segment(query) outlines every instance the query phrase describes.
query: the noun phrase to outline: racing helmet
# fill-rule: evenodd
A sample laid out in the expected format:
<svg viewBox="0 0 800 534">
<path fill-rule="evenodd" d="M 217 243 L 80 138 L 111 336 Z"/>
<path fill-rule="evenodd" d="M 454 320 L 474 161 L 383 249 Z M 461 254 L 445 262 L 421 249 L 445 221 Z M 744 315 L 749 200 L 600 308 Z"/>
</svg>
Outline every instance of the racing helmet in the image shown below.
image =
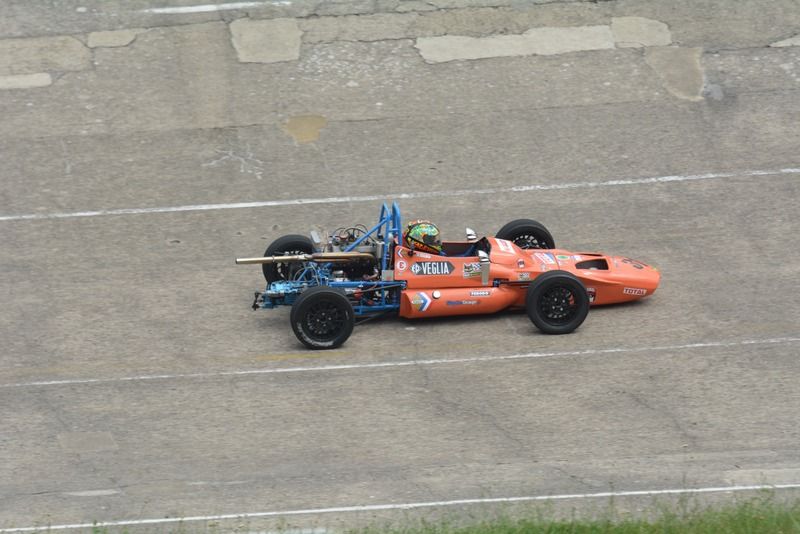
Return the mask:
<svg viewBox="0 0 800 534">
<path fill-rule="evenodd" d="M 408 224 L 403 237 L 404 245 L 414 250 L 436 254 L 442 253 L 442 248 L 439 230 L 436 225 L 429 221 L 420 219 L 412 221 Z"/>
</svg>

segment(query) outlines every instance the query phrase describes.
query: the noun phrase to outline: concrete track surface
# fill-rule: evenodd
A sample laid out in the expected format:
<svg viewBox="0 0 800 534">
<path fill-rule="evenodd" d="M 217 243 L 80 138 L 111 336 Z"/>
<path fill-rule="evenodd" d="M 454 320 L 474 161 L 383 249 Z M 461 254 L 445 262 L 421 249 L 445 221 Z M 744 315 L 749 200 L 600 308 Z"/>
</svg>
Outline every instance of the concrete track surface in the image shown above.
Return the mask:
<svg viewBox="0 0 800 534">
<path fill-rule="evenodd" d="M 789 493 L 800 484 L 800 292 L 800 216 L 800 9 L 795 1 L 631 0 L 588 2 L 419 1 L 255 2 L 198 5 L 188 1 L 5 1 L 0 12 L 0 533 L 52 525 L 87 531 L 92 522 L 109 522 L 114 529 L 165 531 L 183 529 L 262 530 L 284 525 L 317 532 L 412 514 L 431 518 L 458 510 L 470 516 L 554 495 L 565 510 L 601 504 L 616 495 L 632 511 L 673 490 L 697 490 L 704 500 L 769 485 Z M 374 221 L 382 200 L 400 199 L 404 217 L 434 219 L 447 237 L 460 238 L 466 225 L 488 235 L 513 218 L 535 218 L 548 226 L 562 248 L 625 254 L 659 266 L 664 278 L 658 293 L 636 304 L 592 310 L 582 327 L 568 336 L 541 336 L 523 313 L 417 322 L 389 319 L 361 325 L 341 349 L 322 353 L 303 350 L 288 327 L 288 310 L 251 312 L 252 292 L 263 284 L 258 267 L 233 265 L 233 257 L 258 255 L 279 235 Z"/>
</svg>

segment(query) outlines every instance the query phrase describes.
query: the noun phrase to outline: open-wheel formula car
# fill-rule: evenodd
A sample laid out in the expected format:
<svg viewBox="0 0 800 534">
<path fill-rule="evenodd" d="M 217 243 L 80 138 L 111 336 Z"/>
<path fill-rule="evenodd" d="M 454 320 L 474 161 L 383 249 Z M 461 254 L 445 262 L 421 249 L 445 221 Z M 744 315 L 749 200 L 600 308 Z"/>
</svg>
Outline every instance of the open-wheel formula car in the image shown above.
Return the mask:
<svg viewBox="0 0 800 534">
<path fill-rule="evenodd" d="M 535 326 L 545 334 L 564 334 L 572 332 L 582 324 L 591 306 L 632 301 L 652 294 L 658 286 L 661 274 L 652 266 L 626 257 L 557 249 L 550 233 L 542 224 L 530 219 L 515 220 L 502 227 L 494 237 L 479 238 L 468 227 L 465 241 L 441 241 L 438 255 L 416 250 L 404 238 L 399 207 L 394 203 L 390 206 L 383 204 L 377 224 L 370 229 L 362 225 L 337 229 L 329 235 L 288 235 L 275 240 L 261 257 L 236 259 L 236 264 L 261 264 L 267 283 L 266 290 L 255 292 L 254 309 L 291 305 L 290 322 L 296 337 L 310 349 L 331 349 L 342 345 L 351 334 L 355 324 L 388 313 L 398 313 L 401 317 L 410 318 L 492 313 L 508 308 L 524 308 Z"/>
</svg>

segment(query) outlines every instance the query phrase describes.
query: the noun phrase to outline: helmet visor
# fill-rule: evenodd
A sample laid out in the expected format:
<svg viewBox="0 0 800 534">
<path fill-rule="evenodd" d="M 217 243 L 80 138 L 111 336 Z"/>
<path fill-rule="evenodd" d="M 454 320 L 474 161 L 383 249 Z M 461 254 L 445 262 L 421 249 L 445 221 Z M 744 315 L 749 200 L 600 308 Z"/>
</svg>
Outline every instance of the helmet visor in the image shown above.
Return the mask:
<svg viewBox="0 0 800 534">
<path fill-rule="evenodd" d="M 438 235 L 434 235 L 426 234 L 423 237 L 423 243 L 430 246 L 439 246 L 441 243 L 440 239 Z"/>
</svg>

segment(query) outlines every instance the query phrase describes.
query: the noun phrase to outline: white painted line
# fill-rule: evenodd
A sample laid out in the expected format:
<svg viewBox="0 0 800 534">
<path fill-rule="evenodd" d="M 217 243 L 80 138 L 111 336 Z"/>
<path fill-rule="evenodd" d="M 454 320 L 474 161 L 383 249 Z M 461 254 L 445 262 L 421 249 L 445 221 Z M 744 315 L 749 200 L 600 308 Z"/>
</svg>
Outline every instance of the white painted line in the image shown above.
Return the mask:
<svg viewBox="0 0 800 534">
<path fill-rule="evenodd" d="M 577 351 L 551 352 L 444 359 L 409 360 L 362 364 L 348 364 L 302 367 L 277 368 L 181 374 L 146 375 L 111 378 L 73 379 L 0 384 L 0 389 L 13 388 L 99 384 L 161 380 L 196 379 L 276 374 L 390 368 L 426 365 L 444 365 L 466 363 L 478 363 L 556 357 L 587 356 L 600 356 L 610 354 L 651 352 L 656 351 L 680 351 L 696 349 L 736 347 L 755 345 L 786 344 L 800 342 L 800 337 L 785 337 L 781 338 L 746 340 L 730 342 L 711 342 L 661 346 L 626 348 L 592 349 Z"/>
<path fill-rule="evenodd" d="M 239 2 L 219 4 L 211 4 L 188 6 L 172 7 L 152 8 L 140 10 L 141 13 L 164 14 L 181 14 L 202 13 L 262 7 L 267 6 L 288 6 L 292 4 L 292 0 L 269 0 L 265 1 L 257 1 Z"/>
<path fill-rule="evenodd" d="M 86 497 L 95 497 L 116 495 L 121 493 L 121 490 L 111 489 L 106 490 L 88 490 L 84 491 L 64 492 L 63 494 L 67 496 Z"/>
<path fill-rule="evenodd" d="M 36 527 L 2 528 L 0 533 L 40 532 L 44 529 L 49 532 L 55 530 L 80 529 L 196 522 L 203 521 L 242 520 L 258 518 L 339 513 L 366 512 L 415 509 L 480 504 L 490 504 L 606 498 L 717 493 L 789 489 L 800 489 L 800 484 L 731 486 L 620 491 L 588 493 L 465 499 L 442 501 L 365 505 L 279 511 L 255 512 L 174 518 L 162 518 L 116 521 L 108 521 L 93 523 L 51 525 Z"/>
<path fill-rule="evenodd" d="M 694 175 L 680 175 L 614 180 L 598 182 L 582 182 L 555 184 L 523 185 L 500 188 L 402 193 L 376 195 L 318 198 L 306 198 L 219 204 L 188 205 L 180 206 L 143 208 L 131 208 L 59 213 L 48 213 L 13 215 L 0 215 L 0 221 L 56 219 L 118 215 L 165 213 L 193 211 L 201 211 L 299 205 L 343 203 L 385 200 L 397 200 L 423 198 L 465 196 L 470 195 L 486 195 L 513 192 L 546 191 L 553 190 L 592 188 L 650 184 L 657 184 L 743 177 L 779 176 L 789 174 L 800 174 L 800 168 L 786 168 L 774 170 L 756 170 L 731 173 L 710 173 Z"/>
</svg>

